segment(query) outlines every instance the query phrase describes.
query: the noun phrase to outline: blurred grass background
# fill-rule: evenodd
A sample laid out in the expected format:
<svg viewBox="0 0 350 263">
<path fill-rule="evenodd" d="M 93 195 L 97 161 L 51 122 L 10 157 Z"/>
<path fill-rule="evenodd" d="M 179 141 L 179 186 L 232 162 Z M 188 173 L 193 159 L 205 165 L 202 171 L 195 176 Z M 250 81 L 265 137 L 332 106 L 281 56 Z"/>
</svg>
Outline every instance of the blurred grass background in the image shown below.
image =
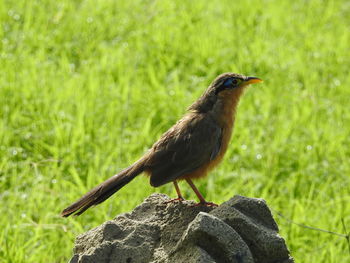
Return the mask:
<svg viewBox="0 0 350 263">
<path fill-rule="evenodd" d="M 59 215 L 61 210 L 92 187 L 130 164 L 145 152 L 159 136 L 171 126 L 219 73 L 230 71 L 261 77 L 265 83 L 251 87 L 240 103 L 234 135 L 222 166 L 197 183 L 209 200 L 220 203 L 236 194 L 264 198 L 274 210 L 297 222 L 344 234 L 341 219 L 350 230 L 350 136 L 349 85 L 350 1 L 279 1 L 275 0 L 253 1 L 165 1 L 147 0 L 117 1 L 113 0 L 93 1 L 4 0 L 0 2 L 0 208 L 0 262 L 66 262 L 71 257 L 74 238 L 79 234 L 133 208 L 152 192 L 160 192 L 176 196 L 171 184 L 155 189 L 150 187 L 147 178 L 140 176 L 108 201 L 76 218 L 62 219 Z M 297 262 L 349 262 L 350 258 L 345 238 L 305 229 L 289 223 L 275 214 L 281 233 Z M 186 184 L 180 183 L 187 198 L 196 199 Z"/>
</svg>

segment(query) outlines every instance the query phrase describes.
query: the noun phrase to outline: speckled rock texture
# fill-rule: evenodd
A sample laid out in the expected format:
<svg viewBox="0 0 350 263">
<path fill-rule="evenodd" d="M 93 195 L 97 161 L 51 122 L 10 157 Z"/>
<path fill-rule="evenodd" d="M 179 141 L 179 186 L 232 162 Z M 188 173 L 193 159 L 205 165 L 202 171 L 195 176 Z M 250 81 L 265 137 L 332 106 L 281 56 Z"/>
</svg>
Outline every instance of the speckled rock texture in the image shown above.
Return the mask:
<svg viewBox="0 0 350 263">
<path fill-rule="evenodd" d="M 175 202 L 166 203 L 171 199 L 167 196 L 160 194 L 153 194 L 131 212 L 120 215 L 110 221 L 77 237 L 73 257 L 69 263 L 149 263 L 187 262 L 250 263 L 290 263 L 294 262 L 290 255 L 283 238 L 278 235 L 278 227 L 272 216 L 270 211 L 263 199 L 250 198 L 235 196 L 228 201 L 216 208 L 209 207 L 195 206 L 193 201 Z"/>
</svg>

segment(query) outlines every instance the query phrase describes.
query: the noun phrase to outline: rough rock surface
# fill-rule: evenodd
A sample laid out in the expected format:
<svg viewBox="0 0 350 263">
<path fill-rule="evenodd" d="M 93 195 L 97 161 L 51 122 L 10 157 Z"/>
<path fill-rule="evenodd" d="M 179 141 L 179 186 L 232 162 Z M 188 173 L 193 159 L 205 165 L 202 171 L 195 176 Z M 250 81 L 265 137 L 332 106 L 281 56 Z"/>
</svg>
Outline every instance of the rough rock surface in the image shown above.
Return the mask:
<svg viewBox="0 0 350 263">
<path fill-rule="evenodd" d="M 77 238 L 71 263 L 89 263 L 96 262 L 105 263 L 109 262 L 126 263 L 200 262 L 247 263 L 290 263 L 294 262 L 290 255 L 283 238 L 278 235 L 278 228 L 264 200 L 239 196 L 234 197 L 216 208 L 195 206 L 193 201 L 175 202 L 166 203 L 170 200 L 166 195 L 158 194 L 153 194 L 131 212 L 120 215 L 114 219 L 106 222 L 100 226 L 81 235 Z"/>
</svg>

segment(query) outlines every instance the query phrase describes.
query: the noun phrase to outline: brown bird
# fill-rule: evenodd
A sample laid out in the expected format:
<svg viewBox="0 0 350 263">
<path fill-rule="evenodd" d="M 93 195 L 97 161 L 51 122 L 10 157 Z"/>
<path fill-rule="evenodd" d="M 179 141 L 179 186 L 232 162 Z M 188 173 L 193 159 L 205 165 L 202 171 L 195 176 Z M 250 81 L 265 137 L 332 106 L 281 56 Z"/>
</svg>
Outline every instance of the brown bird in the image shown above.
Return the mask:
<svg viewBox="0 0 350 263">
<path fill-rule="evenodd" d="M 88 192 L 77 201 L 62 211 L 61 216 L 66 217 L 74 213 L 79 216 L 90 207 L 101 203 L 107 199 L 137 176 L 143 172 L 149 175 L 150 179 L 150 183 L 153 187 L 157 187 L 173 181 L 178 197 L 176 200 L 183 200 L 177 181 L 180 180 L 186 180 L 200 200 L 199 204 L 206 205 L 216 205 L 206 201 L 192 182 L 192 179 L 203 177 L 221 161 L 227 149 L 232 132 L 235 118 L 235 113 L 238 102 L 245 88 L 250 84 L 261 82 L 261 79 L 254 77 L 248 77 L 233 73 L 225 73 L 218 76 L 211 84 L 200 98 L 188 108 L 188 112 L 172 127 L 165 133 L 161 137 L 146 154 L 133 164 L 119 173 L 108 179 Z"/>
</svg>

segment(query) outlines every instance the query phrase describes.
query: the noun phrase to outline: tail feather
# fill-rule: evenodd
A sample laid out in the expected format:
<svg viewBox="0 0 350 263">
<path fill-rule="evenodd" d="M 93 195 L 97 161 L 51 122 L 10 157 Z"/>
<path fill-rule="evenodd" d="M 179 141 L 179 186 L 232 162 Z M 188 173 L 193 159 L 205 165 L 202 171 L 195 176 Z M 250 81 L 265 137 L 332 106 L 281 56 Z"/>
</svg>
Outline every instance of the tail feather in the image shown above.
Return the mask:
<svg viewBox="0 0 350 263">
<path fill-rule="evenodd" d="M 79 215 L 86 211 L 90 207 L 101 203 L 104 201 L 127 184 L 138 175 L 143 172 L 144 168 L 142 162 L 138 162 L 133 165 L 118 174 L 113 176 L 91 190 L 75 202 L 61 212 L 61 216 L 67 217 L 73 214 L 75 215 Z"/>
</svg>

